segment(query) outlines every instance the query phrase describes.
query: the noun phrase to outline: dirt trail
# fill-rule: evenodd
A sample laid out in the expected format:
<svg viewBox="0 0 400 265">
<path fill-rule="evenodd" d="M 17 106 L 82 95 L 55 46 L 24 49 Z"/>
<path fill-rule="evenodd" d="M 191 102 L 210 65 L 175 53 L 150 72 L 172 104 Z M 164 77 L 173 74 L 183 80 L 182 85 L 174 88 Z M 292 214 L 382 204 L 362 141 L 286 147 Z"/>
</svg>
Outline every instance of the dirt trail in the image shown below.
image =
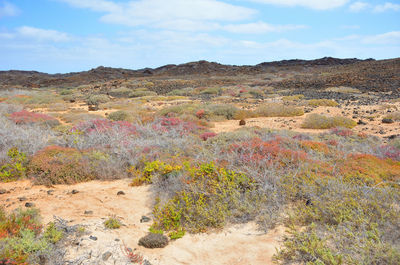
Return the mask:
<svg viewBox="0 0 400 265">
<path fill-rule="evenodd" d="M 70 247 L 68 257 L 72 259 L 82 256 L 90 249 L 97 253 L 100 261 L 94 259 L 95 254 L 91 254 L 92 260 L 82 264 L 113 264 L 111 260 L 117 264 L 123 264 L 119 255 L 123 257 L 121 250 L 124 245 L 138 251 L 153 264 L 230 264 L 271 264 L 273 255 L 278 247 L 284 233 L 284 227 L 279 227 L 266 234 L 259 232 L 255 224 L 236 225 L 228 227 L 222 231 L 205 234 L 187 235 L 180 239 L 172 242 L 164 249 L 146 249 L 137 245 L 138 239 L 147 234 L 151 222 L 141 224 L 140 220 L 143 215 L 151 216 L 152 195 L 149 187 L 129 187 L 129 179 L 110 181 L 94 181 L 72 185 L 59 185 L 50 188 L 43 186 L 33 186 L 30 181 L 22 181 L 0 184 L 0 189 L 5 189 L 7 193 L 0 195 L 0 205 L 8 211 L 24 206 L 26 202 L 32 202 L 40 210 L 44 224 L 52 221 L 54 216 L 69 220 L 71 224 L 84 224 L 89 234 L 84 236 L 79 247 Z M 110 230 L 104 229 L 103 221 L 107 218 L 115 215 L 122 221 L 123 225 L 119 230 Z M 110 259 L 110 263 L 101 261 L 101 254 L 112 249 L 120 254 L 114 253 L 115 259 Z M 97 241 L 90 240 L 89 235 L 97 236 Z M 126 195 L 117 195 L 118 191 L 123 191 Z M 94 211 L 86 215 L 85 211 Z M 73 194 L 73 190 L 78 192 Z"/>
</svg>

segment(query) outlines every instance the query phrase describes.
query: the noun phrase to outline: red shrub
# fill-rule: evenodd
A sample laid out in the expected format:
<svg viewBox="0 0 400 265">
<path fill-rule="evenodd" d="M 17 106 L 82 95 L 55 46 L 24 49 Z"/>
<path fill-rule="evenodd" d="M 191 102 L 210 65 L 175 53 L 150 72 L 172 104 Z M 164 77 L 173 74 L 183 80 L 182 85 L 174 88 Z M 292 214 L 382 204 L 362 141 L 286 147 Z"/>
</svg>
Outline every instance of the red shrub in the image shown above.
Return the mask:
<svg viewBox="0 0 400 265">
<path fill-rule="evenodd" d="M 9 118 L 17 124 L 30 124 L 35 123 L 58 122 L 55 118 L 44 114 L 39 113 L 35 113 L 24 110 L 10 114 Z"/>
<path fill-rule="evenodd" d="M 331 134 L 333 134 L 344 137 L 352 136 L 354 133 L 351 129 L 343 128 L 332 128 L 330 131 Z"/>
<path fill-rule="evenodd" d="M 215 137 L 217 134 L 213 132 L 206 132 L 202 134 L 201 133 L 200 138 L 204 141 L 205 141 L 210 138 Z"/>
<path fill-rule="evenodd" d="M 238 144 L 231 145 L 231 151 L 239 154 L 241 158 L 244 162 L 256 162 L 267 161 L 271 163 L 278 163 L 282 165 L 285 165 L 289 163 L 294 163 L 296 164 L 301 161 L 305 161 L 307 158 L 307 154 L 303 151 L 297 151 L 289 149 L 284 147 L 284 140 L 278 137 L 276 139 L 265 142 L 258 138 L 254 138 L 251 142 L 246 142 Z"/>
<path fill-rule="evenodd" d="M 31 160 L 28 166 L 28 172 L 29 176 L 34 178 L 35 182 L 41 184 L 71 184 L 94 179 L 96 176 L 93 169 L 95 166 L 93 159 L 90 159 L 89 153 L 82 152 L 76 149 L 57 146 L 49 146 L 44 149 L 36 153 Z"/>
<path fill-rule="evenodd" d="M 383 158 L 389 158 L 396 161 L 400 161 L 400 149 L 393 146 L 387 145 L 383 145 L 383 146 L 378 147 L 376 151 L 381 154 Z M 400 172 L 399 173 L 400 175 Z"/>
<path fill-rule="evenodd" d="M 82 132 L 86 134 L 99 133 L 104 133 L 113 129 L 115 129 L 123 133 L 130 134 L 136 134 L 137 130 L 136 126 L 129 122 L 125 121 L 113 121 L 102 119 L 95 119 L 97 120 L 93 120 L 86 122 L 81 123 L 73 127 L 72 130 L 74 132 L 78 132 L 76 131 Z"/>
<path fill-rule="evenodd" d="M 173 129 L 181 130 L 181 134 L 195 133 L 201 129 L 203 128 L 195 123 L 181 120 L 181 119 L 174 117 L 163 117 L 158 124 L 156 123 L 152 126 L 155 131 L 163 132 L 167 132 Z"/>
<path fill-rule="evenodd" d="M 198 111 L 197 110 L 196 114 L 195 114 L 198 119 L 202 119 L 204 117 L 205 111 L 206 110 L 202 109 Z"/>
</svg>

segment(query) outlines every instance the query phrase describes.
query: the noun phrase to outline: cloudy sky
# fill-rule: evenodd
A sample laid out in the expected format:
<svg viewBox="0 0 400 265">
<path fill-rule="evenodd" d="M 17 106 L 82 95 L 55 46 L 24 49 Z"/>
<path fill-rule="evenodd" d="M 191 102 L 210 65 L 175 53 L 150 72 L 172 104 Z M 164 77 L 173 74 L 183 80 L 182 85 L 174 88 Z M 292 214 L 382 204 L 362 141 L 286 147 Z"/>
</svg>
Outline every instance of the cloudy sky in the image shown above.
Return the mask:
<svg viewBox="0 0 400 265">
<path fill-rule="evenodd" d="M 18 69 L 23 70 L 37 70 L 51 73 L 87 70 L 101 65 L 134 69 L 203 60 L 215 61 L 226 64 L 255 64 L 266 61 L 298 58 L 303 59 L 311 59 L 329 56 L 344 58 L 350 57 L 367 58 L 373 57 L 378 59 L 400 57 L 400 0 L 363 0 L 359 1 L 347 0 L 154 0 L 0 0 L 0 70 Z"/>
</svg>

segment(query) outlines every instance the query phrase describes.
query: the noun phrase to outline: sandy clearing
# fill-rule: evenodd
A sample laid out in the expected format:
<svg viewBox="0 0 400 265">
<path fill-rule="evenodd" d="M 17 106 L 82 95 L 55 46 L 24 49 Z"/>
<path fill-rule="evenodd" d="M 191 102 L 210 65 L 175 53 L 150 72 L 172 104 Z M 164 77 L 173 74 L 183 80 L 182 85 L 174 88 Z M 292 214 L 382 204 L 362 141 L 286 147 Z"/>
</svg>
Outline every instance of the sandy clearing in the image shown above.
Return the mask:
<svg viewBox="0 0 400 265">
<path fill-rule="evenodd" d="M 0 204 L 8 211 L 24 206 L 26 202 L 33 202 L 40 210 L 44 224 L 52 221 L 54 215 L 70 221 L 71 224 L 80 224 L 85 225 L 90 234 L 96 236 L 99 240 L 93 241 L 85 238 L 79 248 L 70 248 L 68 257 L 75 258 L 83 255 L 90 249 L 98 252 L 101 258 L 101 251 L 111 246 L 122 249 L 124 245 L 140 252 L 153 264 L 192 264 L 196 265 L 215 264 L 272 264 L 272 257 L 275 253 L 285 232 L 284 227 L 278 227 L 265 234 L 257 230 L 257 226 L 253 223 L 233 225 L 228 227 L 221 231 L 216 231 L 204 234 L 186 235 L 182 238 L 172 242 L 165 249 L 148 249 L 138 246 L 138 239 L 146 234 L 151 223 L 139 223 L 142 215 L 151 216 L 152 195 L 149 186 L 143 187 L 129 187 L 129 179 L 110 181 L 94 181 L 72 185 L 58 185 L 53 187 L 33 186 L 29 180 L 9 183 L 0 183 L 0 189 L 6 189 L 8 193 L 0 195 Z M 124 224 L 119 230 L 110 230 L 104 229 L 103 223 L 106 218 L 116 215 Z M 117 191 L 124 191 L 126 195 L 117 195 Z M 84 211 L 93 211 L 93 214 L 85 215 Z M 72 194 L 71 190 L 78 190 L 77 194 Z M 52 195 L 47 194 L 49 190 L 53 190 Z M 20 201 L 24 196 L 26 200 Z M 121 240 L 116 243 L 115 239 Z"/>
</svg>

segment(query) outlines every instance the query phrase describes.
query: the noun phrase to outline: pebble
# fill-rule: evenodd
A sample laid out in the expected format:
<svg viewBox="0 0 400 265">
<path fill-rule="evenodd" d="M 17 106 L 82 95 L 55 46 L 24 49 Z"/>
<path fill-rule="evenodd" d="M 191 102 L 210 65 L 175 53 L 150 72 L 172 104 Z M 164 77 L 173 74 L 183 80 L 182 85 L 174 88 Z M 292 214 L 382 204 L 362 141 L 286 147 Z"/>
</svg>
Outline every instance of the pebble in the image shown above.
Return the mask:
<svg viewBox="0 0 400 265">
<path fill-rule="evenodd" d="M 117 195 L 120 196 L 121 195 L 125 195 L 125 192 L 121 191 L 118 191 Z"/>
</svg>

